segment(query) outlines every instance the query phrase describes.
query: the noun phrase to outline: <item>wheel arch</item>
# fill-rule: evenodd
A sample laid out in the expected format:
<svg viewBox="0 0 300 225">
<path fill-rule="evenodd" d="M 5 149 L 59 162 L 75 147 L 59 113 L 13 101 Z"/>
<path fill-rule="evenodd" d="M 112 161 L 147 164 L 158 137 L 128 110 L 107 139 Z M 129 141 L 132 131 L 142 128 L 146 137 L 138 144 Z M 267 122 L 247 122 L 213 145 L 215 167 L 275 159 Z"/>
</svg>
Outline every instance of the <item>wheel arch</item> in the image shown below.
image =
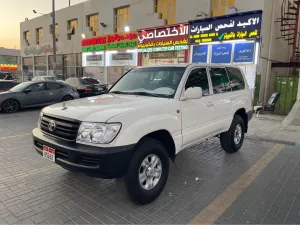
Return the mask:
<svg viewBox="0 0 300 225">
<path fill-rule="evenodd" d="M 248 116 L 246 112 L 246 109 L 245 108 L 241 108 L 237 110 L 234 115 L 238 115 L 241 116 L 244 122 L 245 128 L 245 133 L 249 132 L 248 131 Z"/>
<path fill-rule="evenodd" d="M 145 139 L 147 138 L 151 138 L 156 140 L 162 143 L 166 149 L 170 159 L 173 161 L 175 160 L 176 152 L 175 142 L 174 141 L 169 131 L 165 130 L 159 130 L 149 133 L 140 139 L 139 143 Z"/>
<path fill-rule="evenodd" d="M 14 100 L 19 104 L 19 108 L 22 108 L 22 105 L 18 99 L 14 98 L 8 98 L 4 100 L 0 106 L 1 106 L 1 110 L 3 106 L 3 103 L 9 100 Z"/>
</svg>

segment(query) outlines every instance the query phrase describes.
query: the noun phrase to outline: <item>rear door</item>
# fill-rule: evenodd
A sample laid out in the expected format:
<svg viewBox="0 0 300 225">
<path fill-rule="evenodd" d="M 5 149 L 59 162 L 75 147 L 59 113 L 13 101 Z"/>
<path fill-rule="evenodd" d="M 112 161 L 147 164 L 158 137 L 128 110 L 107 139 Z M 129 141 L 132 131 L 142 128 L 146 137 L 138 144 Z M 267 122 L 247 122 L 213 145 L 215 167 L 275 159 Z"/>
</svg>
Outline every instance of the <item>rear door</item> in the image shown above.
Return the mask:
<svg viewBox="0 0 300 225">
<path fill-rule="evenodd" d="M 54 103 L 61 102 L 64 95 L 64 90 L 65 86 L 57 82 L 46 82 L 46 91 L 47 97 L 49 101 L 49 103 Z"/>
<path fill-rule="evenodd" d="M 224 131 L 228 130 L 232 121 L 233 116 L 232 113 L 232 90 L 230 84 L 229 78 L 225 67 L 210 67 L 209 72 L 212 84 L 213 90 L 213 100 L 215 112 L 214 114 L 216 121 L 216 125 L 215 123 L 216 128 L 220 131 Z"/>
</svg>

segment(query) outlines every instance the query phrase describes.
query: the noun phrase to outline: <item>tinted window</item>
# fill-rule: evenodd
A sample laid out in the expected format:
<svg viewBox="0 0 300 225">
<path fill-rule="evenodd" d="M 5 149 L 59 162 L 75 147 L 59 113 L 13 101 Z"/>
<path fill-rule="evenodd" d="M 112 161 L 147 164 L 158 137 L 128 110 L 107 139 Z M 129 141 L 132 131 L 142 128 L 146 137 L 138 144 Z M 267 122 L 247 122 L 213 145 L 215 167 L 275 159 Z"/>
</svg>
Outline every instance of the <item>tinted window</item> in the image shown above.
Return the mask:
<svg viewBox="0 0 300 225">
<path fill-rule="evenodd" d="M 99 83 L 96 79 L 90 78 L 84 78 L 83 80 L 87 81 L 88 82 L 90 83 L 88 84 L 99 84 Z"/>
<path fill-rule="evenodd" d="M 210 68 L 209 70 L 212 82 L 213 90 L 215 95 L 216 94 L 226 92 L 230 92 L 231 90 L 231 89 L 228 76 L 225 68 Z"/>
<path fill-rule="evenodd" d="M 43 91 L 45 88 L 45 87 L 44 83 L 40 83 L 32 85 L 29 87 L 27 88 L 33 92 Z"/>
<path fill-rule="evenodd" d="M 32 83 L 30 82 L 31 83 L 25 82 L 23 83 L 21 83 L 12 88 L 10 91 L 17 92 L 22 91 L 28 87 L 30 87 L 28 86 Z"/>
<path fill-rule="evenodd" d="M 52 90 L 54 90 L 59 89 L 64 87 L 60 84 L 58 83 L 54 83 L 50 82 L 52 83 L 47 83 L 47 89 Z"/>
<path fill-rule="evenodd" d="M 230 85 L 233 91 L 240 90 L 246 89 L 245 88 L 245 82 L 242 74 L 240 70 L 236 68 L 232 68 L 228 67 L 227 70 L 230 81 Z"/>
<path fill-rule="evenodd" d="M 80 79 L 80 83 L 84 85 L 90 85 L 92 83 L 90 82 L 89 81 L 84 79 Z"/>
<path fill-rule="evenodd" d="M 0 79 L 5 79 L 6 77 L 6 75 L 4 74 L 0 74 Z"/>
<path fill-rule="evenodd" d="M 194 69 L 190 74 L 186 83 L 185 88 L 186 90 L 191 87 L 201 87 L 203 91 L 203 96 L 207 96 L 210 95 L 209 90 L 209 83 L 207 75 L 207 71 L 206 68 L 197 68 L 199 69 Z"/>
</svg>

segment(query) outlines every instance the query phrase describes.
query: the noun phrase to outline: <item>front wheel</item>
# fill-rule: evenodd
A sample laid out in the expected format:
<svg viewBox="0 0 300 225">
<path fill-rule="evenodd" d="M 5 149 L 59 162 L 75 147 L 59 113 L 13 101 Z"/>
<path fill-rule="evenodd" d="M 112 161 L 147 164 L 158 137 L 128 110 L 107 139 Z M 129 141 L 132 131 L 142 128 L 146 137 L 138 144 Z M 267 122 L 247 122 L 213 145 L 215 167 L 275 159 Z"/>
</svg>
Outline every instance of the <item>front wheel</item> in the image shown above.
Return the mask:
<svg viewBox="0 0 300 225">
<path fill-rule="evenodd" d="M 8 99 L 10 100 L 5 100 L 7 101 L 3 102 L 2 106 L 2 110 L 6 113 L 14 113 L 19 111 L 20 107 L 19 103 L 18 101 L 13 99 Z"/>
<path fill-rule="evenodd" d="M 169 170 L 169 158 L 166 150 L 164 146 L 157 140 L 148 138 L 144 140 L 139 144 L 133 157 L 130 163 L 127 174 L 123 179 L 124 180 L 125 190 L 130 198 L 136 203 L 141 205 L 150 203 L 158 197 L 164 188 L 168 178 Z"/>
<path fill-rule="evenodd" d="M 235 115 L 232 122 L 230 129 L 226 132 L 221 134 L 220 139 L 222 148 L 228 153 L 234 153 L 238 151 L 239 151 L 243 144 L 245 132 L 245 125 L 243 120 L 240 115 Z"/>
</svg>

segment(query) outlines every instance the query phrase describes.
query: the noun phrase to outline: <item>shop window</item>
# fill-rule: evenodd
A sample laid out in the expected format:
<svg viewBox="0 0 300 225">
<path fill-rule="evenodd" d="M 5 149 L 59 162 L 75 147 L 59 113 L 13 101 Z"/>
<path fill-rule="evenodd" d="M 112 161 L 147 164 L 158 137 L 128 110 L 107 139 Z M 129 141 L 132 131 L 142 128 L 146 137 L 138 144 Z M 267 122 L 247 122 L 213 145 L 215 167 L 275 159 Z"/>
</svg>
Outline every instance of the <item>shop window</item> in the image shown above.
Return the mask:
<svg viewBox="0 0 300 225">
<path fill-rule="evenodd" d="M 156 12 L 162 14 L 162 19 L 166 19 L 168 25 L 169 24 L 175 24 L 176 22 L 176 0 L 156 0 Z"/>
<path fill-rule="evenodd" d="M 29 31 L 25 31 L 24 34 L 24 38 L 26 46 L 30 46 L 30 32 Z"/>
<path fill-rule="evenodd" d="M 68 40 L 71 40 L 73 35 L 75 35 L 76 31 L 78 28 L 78 20 L 76 19 L 72 19 L 74 20 L 69 20 L 68 23 L 68 29 L 67 33 L 68 37 Z"/>
<path fill-rule="evenodd" d="M 92 33 L 92 36 L 99 36 L 99 15 L 97 14 L 93 14 L 95 15 L 89 15 L 87 18 L 87 25 Z"/>
<path fill-rule="evenodd" d="M 120 8 L 116 9 L 115 10 L 115 32 L 124 32 L 124 27 L 129 24 L 128 23 L 130 16 L 130 7 L 128 6 Z"/>
<path fill-rule="evenodd" d="M 227 11 L 228 7 L 234 7 L 235 3 L 235 0 L 212 0 L 212 14 L 213 18 L 215 16 L 222 16 L 227 14 Z"/>
<path fill-rule="evenodd" d="M 43 28 L 37 28 L 36 31 L 36 44 L 39 45 L 43 37 Z"/>
<path fill-rule="evenodd" d="M 58 30 L 58 24 L 55 24 L 55 30 L 56 42 L 58 42 L 59 35 Z M 52 28 L 52 25 L 50 25 L 50 32 L 51 36 L 53 32 Z"/>
</svg>

